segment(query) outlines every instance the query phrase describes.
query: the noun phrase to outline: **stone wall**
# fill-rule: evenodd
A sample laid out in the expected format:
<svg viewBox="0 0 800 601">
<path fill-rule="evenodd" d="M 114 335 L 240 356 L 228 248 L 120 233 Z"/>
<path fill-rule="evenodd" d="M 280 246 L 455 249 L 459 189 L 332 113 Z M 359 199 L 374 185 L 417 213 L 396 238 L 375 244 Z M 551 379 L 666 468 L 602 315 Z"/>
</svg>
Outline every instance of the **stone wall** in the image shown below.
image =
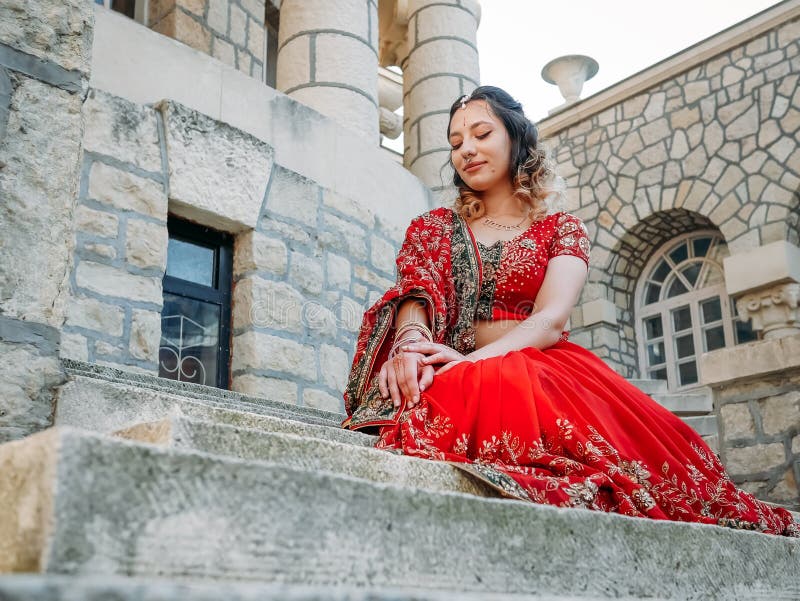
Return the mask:
<svg viewBox="0 0 800 601">
<path fill-rule="evenodd" d="M 719 416 L 720 432 L 720 454 L 733 480 L 743 488 L 763 499 L 787 505 L 795 509 L 800 508 L 800 399 L 800 336 L 796 335 L 775 340 L 759 341 L 738 349 L 722 349 L 704 356 L 703 370 L 707 381 L 714 391 L 714 404 Z"/>
<path fill-rule="evenodd" d="M 80 194 L 76 215 L 76 246 L 62 356 L 157 374 L 160 332 L 161 282 L 166 266 L 167 212 L 235 235 L 233 309 L 232 389 L 268 398 L 342 412 L 341 396 L 363 310 L 394 282 L 394 256 L 404 231 L 358 201 L 275 163 L 273 148 L 257 138 L 171 101 L 145 107 L 97 90 L 91 90 L 83 111 L 87 122 Z"/>
<path fill-rule="evenodd" d="M 148 24 L 153 30 L 178 40 L 202 52 L 213 56 L 225 63 L 257 79 L 264 80 L 263 72 L 265 55 L 265 32 L 266 4 L 273 5 L 272 0 L 149 0 Z"/>
<path fill-rule="evenodd" d="M 592 348 L 627 377 L 639 376 L 634 325 L 634 289 L 646 261 L 658 247 L 678 233 L 704 228 L 719 229 L 733 254 L 778 240 L 798 241 L 798 190 L 800 186 L 800 151 L 797 134 L 800 127 L 800 20 L 786 23 L 553 135 L 547 144 L 557 163 L 557 172 L 567 180 L 568 209 L 586 221 L 593 239 L 590 276 L 581 301 L 607 299 L 617 306 L 617 324 L 595 324 L 584 330 L 579 313 L 573 321 L 573 340 Z"/>
<path fill-rule="evenodd" d="M 52 388 L 64 380 L 57 355 L 68 295 L 67 277 L 72 254 L 72 223 L 78 179 L 83 123 L 81 108 L 89 76 L 89 60 L 93 23 L 91 5 L 83 0 L 44 0 L 32 3 L 22 0 L 9 0 L 0 5 L 0 231 L 0 364 L 0 441 L 21 437 L 52 423 Z"/>
</svg>

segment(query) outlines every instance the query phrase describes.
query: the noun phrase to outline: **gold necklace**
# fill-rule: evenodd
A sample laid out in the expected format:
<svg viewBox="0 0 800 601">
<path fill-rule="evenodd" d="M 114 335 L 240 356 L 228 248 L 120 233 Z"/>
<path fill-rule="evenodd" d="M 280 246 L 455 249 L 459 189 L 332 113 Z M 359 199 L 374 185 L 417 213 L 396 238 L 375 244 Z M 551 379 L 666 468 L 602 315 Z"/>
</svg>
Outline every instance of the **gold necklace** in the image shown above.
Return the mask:
<svg viewBox="0 0 800 601">
<path fill-rule="evenodd" d="M 520 222 L 514 225 L 506 225 L 495 221 L 487 216 L 483 219 L 484 224 L 494 229 L 507 231 L 511 231 L 520 229 L 522 224 L 528 219 L 528 215 L 525 215 Z"/>
</svg>

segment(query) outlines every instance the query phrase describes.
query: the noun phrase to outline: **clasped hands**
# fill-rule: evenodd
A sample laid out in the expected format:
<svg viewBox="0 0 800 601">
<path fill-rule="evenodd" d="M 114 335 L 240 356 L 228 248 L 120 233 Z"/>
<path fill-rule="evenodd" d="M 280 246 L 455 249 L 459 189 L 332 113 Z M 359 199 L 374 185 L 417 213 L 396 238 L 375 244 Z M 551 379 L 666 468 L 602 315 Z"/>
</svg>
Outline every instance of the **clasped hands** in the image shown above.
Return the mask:
<svg viewBox="0 0 800 601">
<path fill-rule="evenodd" d="M 457 364 L 472 359 L 445 345 L 420 339 L 420 340 L 402 344 L 394 355 L 384 363 L 379 372 L 379 390 L 382 398 L 391 398 L 395 408 L 400 406 L 402 398 L 407 398 L 407 408 L 412 408 L 419 403 L 421 393 L 431 385 L 435 375 L 440 375 Z M 436 370 L 435 365 L 441 366 Z"/>
</svg>

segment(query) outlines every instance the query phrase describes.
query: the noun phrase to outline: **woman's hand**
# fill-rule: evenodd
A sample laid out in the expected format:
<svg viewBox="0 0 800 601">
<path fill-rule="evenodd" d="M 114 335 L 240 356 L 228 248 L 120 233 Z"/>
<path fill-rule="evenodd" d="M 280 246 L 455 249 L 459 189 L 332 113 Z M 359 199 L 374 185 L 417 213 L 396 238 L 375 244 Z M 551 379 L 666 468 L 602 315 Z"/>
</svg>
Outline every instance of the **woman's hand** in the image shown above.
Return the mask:
<svg viewBox="0 0 800 601">
<path fill-rule="evenodd" d="M 426 389 L 433 382 L 434 370 L 433 366 L 424 364 L 425 355 L 418 352 L 407 352 L 402 350 L 385 362 L 379 373 L 379 390 L 383 399 L 391 397 L 395 408 L 399 407 L 403 397 L 407 399 L 407 408 L 412 408 L 418 404 L 420 399 L 420 393 Z"/>
<path fill-rule="evenodd" d="M 445 345 L 426 341 L 417 342 L 403 345 L 402 349 L 408 352 L 417 353 L 421 353 L 425 355 L 421 362 L 423 366 L 442 365 L 434 373 L 439 375 L 447 371 L 459 363 L 466 361 L 472 361 L 472 359 Z"/>
</svg>

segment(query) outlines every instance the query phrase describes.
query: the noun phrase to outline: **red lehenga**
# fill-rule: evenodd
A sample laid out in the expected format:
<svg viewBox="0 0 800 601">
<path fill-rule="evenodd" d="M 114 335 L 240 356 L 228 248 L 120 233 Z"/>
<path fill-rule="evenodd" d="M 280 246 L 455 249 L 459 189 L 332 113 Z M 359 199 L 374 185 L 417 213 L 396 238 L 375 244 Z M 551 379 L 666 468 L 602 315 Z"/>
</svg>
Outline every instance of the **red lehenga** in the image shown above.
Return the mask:
<svg viewBox="0 0 800 601">
<path fill-rule="evenodd" d="M 530 315 L 535 294 L 541 284 L 549 257 L 567 253 L 588 260 L 588 239 L 582 222 L 564 212 L 549 216 L 507 243 L 484 247 L 475 241 L 466 223 L 451 210 L 442 207 L 413 220 L 398 258 L 398 282 L 365 315 L 344 400 L 349 415 L 344 427 L 380 429 L 376 447 L 455 464 L 513 498 L 560 506 L 578 507 L 653 518 L 707 523 L 798 537 L 800 530 L 788 511 L 771 507 L 735 487 L 719 460 L 693 429 L 616 373 L 592 353 L 564 339 L 546 350 L 530 348 L 471 363 L 465 362 L 436 377 L 416 408 L 395 410 L 377 391 L 377 371 L 386 359 L 393 332 L 394 311 L 398 301 L 412 296 L 425 299 L 435 340 L 468 354 L 474 347 L 473 320 Z"/>
</svg>

